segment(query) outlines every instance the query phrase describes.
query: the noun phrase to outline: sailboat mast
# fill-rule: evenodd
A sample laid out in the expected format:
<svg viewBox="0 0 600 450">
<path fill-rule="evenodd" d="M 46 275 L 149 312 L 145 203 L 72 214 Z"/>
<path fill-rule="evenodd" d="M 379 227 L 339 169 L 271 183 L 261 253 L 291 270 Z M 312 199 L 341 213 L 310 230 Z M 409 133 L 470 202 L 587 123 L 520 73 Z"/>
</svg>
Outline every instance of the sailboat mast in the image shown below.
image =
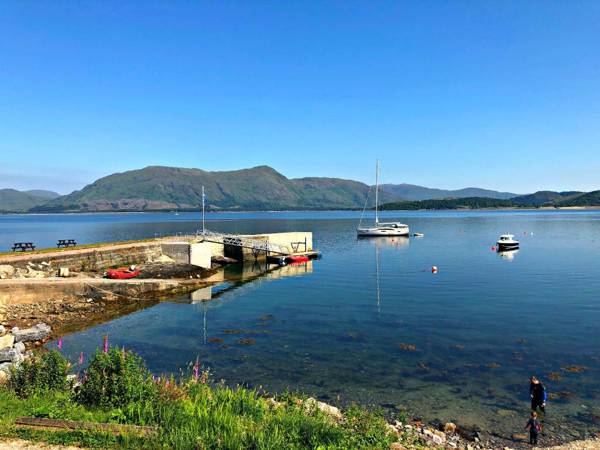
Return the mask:
<svg viewBox="0 0 600 450">
<path fill-rule="evenodd" d="M 377 158 L 376 163 L 376 180 L 375 201 L 375 222 L 376 226 L 379 222 L 378 211 L 378 196 L 379 176 L 379 161 Z"/>
<path fill-rule="evenodd" d="M 205 232 L 205 189 L 203 185 L 202 187 L 202 233 L 204 236 Z"/>
</svg>

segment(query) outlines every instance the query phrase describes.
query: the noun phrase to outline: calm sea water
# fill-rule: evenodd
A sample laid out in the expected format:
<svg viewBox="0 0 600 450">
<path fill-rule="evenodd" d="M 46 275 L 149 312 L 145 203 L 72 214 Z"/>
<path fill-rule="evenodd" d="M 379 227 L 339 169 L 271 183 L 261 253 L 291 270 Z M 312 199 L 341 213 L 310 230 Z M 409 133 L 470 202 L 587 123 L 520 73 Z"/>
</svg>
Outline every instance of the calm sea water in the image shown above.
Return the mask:
<svg viewBox="0 0 600 450">
<path fill-rule="evenodd" d="M 278 392 L 290 387 L 338 404 L 354 402 L 383 407 L 392 414 L 404 409 L 428 419 L 451 420 L 507 434 L 521 430 L 528 413 L 528 377 L 535 373 L 546 383 L 551 395 L 547 429 L 575 437 L 600 427 L 600 212 L 443 212 L 385 213 L 386 217 L 403 220 L 415 231 L 426 233 L 423 238 L 356 240 L 357 213 L 295 213 L 209 214 L 209 227 L 220 231 L 249 233 L 270 231 L 311 230 L 322 259 L 294 269 L 284 268 L 243 283 L 239 282 L 260 271 L 258 267 L 230 268 L 225 275 L 230 281 L 212 289 L 212 302 L 195 304 L 188 297 L 174 299 L 65 337 L 63 350 L 75 361 L 80 351 L 91 354 L 107 332 L 112 343 L 134 349 L 142 355 L 155 373 L 177 373 L 198 357 L 216 378 Z M 47 247 L 60 238 L 74 238 L 81 242 L 109 241 L 195 231 L 198 227 L 198 214 L 120 214 L 28 216 L 0 216 L 0 249 L 23 239 Z M 511 231 L 521 240 L 521 250 L 509 256 L 490 251 L 498 236 Z M 574 365 L 586 368 L 577 374 L 563 369 Z M 430 272 L 431 265 L 439 266 L 437 275 Z"/>
</svg>

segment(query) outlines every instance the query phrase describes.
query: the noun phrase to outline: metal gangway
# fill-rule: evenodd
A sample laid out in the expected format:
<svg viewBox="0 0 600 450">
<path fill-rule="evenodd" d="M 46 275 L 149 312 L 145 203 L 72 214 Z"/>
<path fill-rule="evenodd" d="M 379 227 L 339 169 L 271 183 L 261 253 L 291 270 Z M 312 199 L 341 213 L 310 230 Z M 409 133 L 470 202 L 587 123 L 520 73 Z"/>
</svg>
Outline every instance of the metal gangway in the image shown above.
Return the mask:
<svg viewBox="0 0 600 450">
<path fill-rule="evenodd" d="M 271 254 L 281 256 L 288 256 L 294 254 L 290 250 L 288 246 L 272 243 L 267 240 L 255 239 L 243 236 L 244 235 L 227 234 L 206 230 L 199 231 L 197 237 L 204 240 L 204 241 L 250 249 L 254 257 L 257 258 L 261 253 L 265 253 L 268 257 Z"/>
</svg>

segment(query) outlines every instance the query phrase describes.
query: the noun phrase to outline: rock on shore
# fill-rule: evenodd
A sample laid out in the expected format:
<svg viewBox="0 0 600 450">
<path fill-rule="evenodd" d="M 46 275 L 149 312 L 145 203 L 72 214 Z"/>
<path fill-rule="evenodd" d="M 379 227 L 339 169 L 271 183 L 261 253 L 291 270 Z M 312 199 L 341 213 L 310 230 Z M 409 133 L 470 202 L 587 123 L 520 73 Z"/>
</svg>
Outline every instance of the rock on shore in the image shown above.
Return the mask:
<svg viewBox="0 0 600 450">
<path fill-rule="evenodd" d="M 25 343 L 43 340 L 49 337 L 51 329 L 48 325 L 41 323 L 33 327 L 27 329 L 19 330 L 16 326 L 7 334 L 5 327 L 0 325 L 0 382 L 4 382 L 9 375 L 12 367 L 17 366 L 26 358 L 31 357 L 31 352 L 27 352 Z"/>
</svg>

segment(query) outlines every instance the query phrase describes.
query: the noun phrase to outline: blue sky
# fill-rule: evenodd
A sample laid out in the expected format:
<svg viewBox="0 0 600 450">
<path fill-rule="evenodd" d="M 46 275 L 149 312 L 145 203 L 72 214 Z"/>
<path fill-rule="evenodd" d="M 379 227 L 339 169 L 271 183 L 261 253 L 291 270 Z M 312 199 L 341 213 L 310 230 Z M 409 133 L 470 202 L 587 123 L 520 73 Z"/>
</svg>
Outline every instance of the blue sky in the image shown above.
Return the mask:
<svg viewBox="0 0 600 450">
<path fill-rule="evenodd" d="M 477 186 L 523 193 L 543 189 L 600 189 L 600 1 L 557 1 L 349 1 L 79 2 L 6 0 L 0 3 L 0 187 L 47 188 L 66 193 L 110 173 L 154 165 L 165 165 L 224 170 L 268 164 L 288 176 L 334 176 L 373 182 L 374 158 L 381 158 L 383 182 L 405 182 L 443 188 Z"/>
</svg>

